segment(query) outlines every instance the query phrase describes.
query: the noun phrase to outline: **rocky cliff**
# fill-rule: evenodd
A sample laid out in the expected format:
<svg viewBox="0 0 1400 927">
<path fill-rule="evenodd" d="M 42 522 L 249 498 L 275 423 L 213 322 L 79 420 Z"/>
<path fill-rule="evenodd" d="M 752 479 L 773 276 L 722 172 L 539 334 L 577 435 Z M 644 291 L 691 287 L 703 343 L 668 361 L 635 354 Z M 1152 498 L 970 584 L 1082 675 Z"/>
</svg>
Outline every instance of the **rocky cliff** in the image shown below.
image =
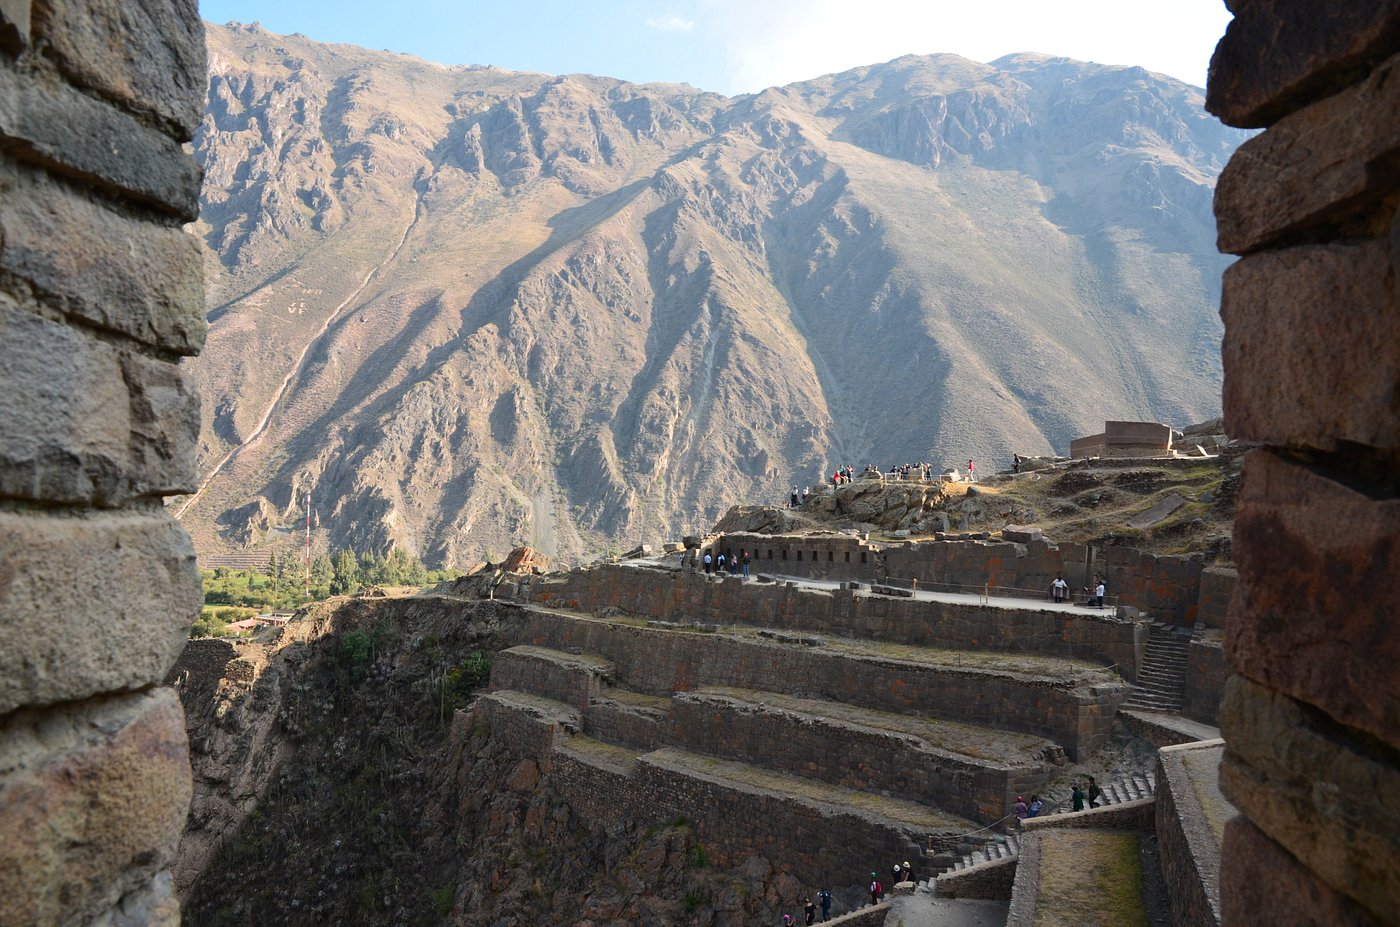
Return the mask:
<svg viewBox="0 0 1400 927">
<path fill-rule="evenodd" d="M 1025 54 L 983 65 L 952 56 L 908 57 L 730 100 L 684 86 L 637 85 L 588 75 L 551 76 L 452 66 L 239 27 L 211 27 L 209 103 L 195 149 L 207 172 L 198 234 L 208 246 L 210 347 L 188 366 L 202 389 L 204 492 L 176 507 L 204 553 L 278 544 L 312 493 L 319 546 L 407 547 L 431 563 L 462 563 L 525 542 L 567 562 L 610 538 L 630 544 L 712 523 L 735 499 L 775 498 L 841 463 L 931 460 L 938 465 L 1048 451 L 1112 418 L 1194 421 L 1219 411 L 1219 272 L 1210 204 L 1215 175 L 1244 136 L 1204 114 L 1199 90 L 1156 74 Z"/>
</svg>

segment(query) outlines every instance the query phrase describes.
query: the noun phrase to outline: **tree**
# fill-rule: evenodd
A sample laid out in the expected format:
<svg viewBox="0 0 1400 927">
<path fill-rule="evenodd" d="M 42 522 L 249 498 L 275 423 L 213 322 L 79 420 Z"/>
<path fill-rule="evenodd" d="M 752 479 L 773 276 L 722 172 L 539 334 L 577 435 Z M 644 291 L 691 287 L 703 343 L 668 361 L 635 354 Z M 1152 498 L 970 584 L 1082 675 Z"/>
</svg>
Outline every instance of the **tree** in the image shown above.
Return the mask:
<svg viewBox="0 0 1400 927">
<path fill-rule="evenodd" d="M 362 585 L 362 576 L 360 566 L 360 559 L 354 550 L 342 549 L 336 553 L 334 560 L 333 577 L 330 586 L 332 594 L 339 595 L 352 594 L 360 589 Z"/>
</svg>

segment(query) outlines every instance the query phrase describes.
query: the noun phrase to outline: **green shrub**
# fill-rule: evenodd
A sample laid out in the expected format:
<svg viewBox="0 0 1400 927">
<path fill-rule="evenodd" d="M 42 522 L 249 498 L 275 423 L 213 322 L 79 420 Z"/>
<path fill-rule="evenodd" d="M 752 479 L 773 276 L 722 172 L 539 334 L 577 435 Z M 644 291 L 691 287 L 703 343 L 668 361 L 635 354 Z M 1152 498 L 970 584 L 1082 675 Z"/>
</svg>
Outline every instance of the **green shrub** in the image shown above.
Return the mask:
<svg viewBox="0 0 1400 927">
<path fill-rule="evenodd" d="M 360 682 L 366 675 L 372 659 L 372 648 L 370 636 L 359 630 L 345 633 L 341 640 L 340 663 L 349 676 L 352 682 Z"/>
</svg>

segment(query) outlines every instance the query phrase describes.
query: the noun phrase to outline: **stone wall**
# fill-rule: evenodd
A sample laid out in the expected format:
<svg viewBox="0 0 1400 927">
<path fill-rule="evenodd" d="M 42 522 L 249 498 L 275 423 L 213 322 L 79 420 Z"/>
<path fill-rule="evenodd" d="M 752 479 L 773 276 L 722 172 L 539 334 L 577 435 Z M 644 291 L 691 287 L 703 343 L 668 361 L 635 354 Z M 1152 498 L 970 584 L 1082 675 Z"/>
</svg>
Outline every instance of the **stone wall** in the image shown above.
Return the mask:
<svg viewBox="0 0 1400 927">
<path fill-rule="evenodd" d="M 1017 869 L 1018 857 L 1006 857 L 962 869 L 945 872 L 937 876 L 937 893 L 940 897 L 997 900 L 1008 900 L 1011 896 Z"/>
<path fill-rule="evenodd" d="M 1238 576 L 1237 572 L 1233 567 L 1213 566 L 1203 570 L 1200 577 L 1200 589 L 1196 616 L 1196 621 L 1214 629 L 1224 629 L 1229 604 Z"/>
<path fill-rule="evenodd" d="M 586 826 L 610 831 L 625 820 L 668 824 L 681 817 L 694 826 L 711 862 L 722 867 L 736 866 L 752 855 L 764 856 L 809 884 L 839 885 L 860 882 L 865 872 L 892 859 L 917 859 L 923 834 L 861 811 L 813 805 L 781 793 L 712 778 L 666 749 L 640 756 L 629 767 L 610 763 L 571 747 L 571 737 L 556 723 L 509 698 L 487 696 L 477 700 L 457 736 L 475 724 L 489 724 L 493 738 L 522 757 L 534 758 Z"/>
<path fill-rule="evenodd" d="M 1163 748 L 1158 752 L 1155 827 L 1158 841 L 1160 865 L 1171 902 L 1174 927 L 1214 927 L 1220 923 L 1219 875 L 1220 871 L 1220 842 L 1195 787 L 1193 771 L 1187 768 L 1185 761 L 1188 754 L 1211 759 L 1211 780 L 1215 777 L 1213 769 L 1223 748 L 1223 741 L 1216 740 Z"/>
<path fill-rule="evenodd" d="M 586 710 L 602 691 L 604 679 L 611 674 L 611 667 L 601 661 L 572 658 L 568 655 L 524 646 L 511 648 L 497 653 L 492 662 L 490 681 L 491 690 L 509 689 L 533 693 L 571 706 L 580 711 Z"/>
<path fill-rule="evenodd" d="M 760 761 L 768 767 L 862 791 L 868 791 L 926 803 L 973 820 L 994 822 L 1003 816 L 1018 794 L 1039 792 L 1049 779 L 1042 764 L 1014 767 L 1004 763 L 978 762 L 952 753 L 928 749 L 910 735 L 802 715 L 751 703 L 738 704 L 721 694 L 683 693 L 674 697 L 670 721 L 670 741 L 683 749 L 732 759 Z"/>
<path fill-rule="evenodd" d="M 858 594 L 848 590 L 823 591 L 782 584 L 709 579 L 702 574 L 657 571 L 618 565 L 601 565 L 573 572 L 533 587 L 532 600 L 540 604 L 570 607 L 592 612 L 613 606 L 635 616 L 679 622 L 749 625 L 952 649 L 1008 651 L 1093 660 L 1119 667 L 1126 679 L 1133 680 L 1148 638 L 1148 628 L 1101 613 L 1069 614 L 1047 610 L 1021 609 L 988 609 L 972 605 Z"/>
<path fill-rule="evenodd" d="M 1036 678 L 1021 674 L 968 666 L 919 664 L 895 659 L 778 644 L 723 635 L 656 630 L 523 608 L 515 633 L 520 643 L 587 654 L 610 661 L 622 685 L 650 695 L 668 695 L 705 686 L 725 686 L 828 699 L 880 710 L 920 714 L 1045 736 L 1062 745 L 1072 759 L 1087 756 L 1108 740 L 1116 711 L 1129 692 L 1126 685 L 1110 677 L 1090 683 Z"/>
<path fill-rule="evenodd" d="M 6 636 L 0 659 L 0 919 L 5 925 L 105 923 L 177 924 L 179 917 L 168 871 L 192 793 L 188 749 L 178 698 L 158 684 L 178 655 L 202 599 L 190 538 L 163 511 L 162 498 L 194 489 L 198 404 L 176 366 L 180 357 L 198 353 L 205 334 L 201 263 L 197 244 L 180 226 L 196 217 L 199 171 L 183 148 L 201 119 L 205 73 L 203 34 L 194 0 L 5 0 L 0 3 L 0 395 L 0 610 Z"/>
<path fill-rule="evenodd" d="M 1223 852 L 1222 922 L 1231 927 L 1288 923 L 1392 923 L 1400 906 L 1400 859 L 1394 848 L 1400 824 L 1400 642 L 1393 621 L 1400 608 L 1400 347 L 1400 220 L 1400 4 L 1379 0 L 1329 5 L 1261 0 L 1231 4 L 1236 14 L 1212 61 L 1207 107 L 1229 124 L 1267 129 L 1239 148 L 1219 178 L 1215 198 L 1220 250 L 1241 257 L 1225 274 L 1222 298 L 1225 419 L 1230 435 L 1258 446 L 1246 456 L 1232 546 L 1240 572 L 1227 623 L 1227 658 L 1237 674 L 1227 687 L 1219 721 L 1227 742 L 1220 785 L 1249 821 L 1227 828 Z"/>
<path fill-rule="evenodd" d="M 1183 713 L 1186 717 L 1211 725 L 1218 724 L 1219 708 L 1223 697 L 1225 684 L 1230 672 L 1225 656 L 1223 642 L 1219 640 L 1191 640 L 1188 649 L 1188 655 L 1183 694 Z"/>
<path fill-rule="evenodd" d="M 1028 596 L 1043 595 L 1048 601 L 1051 585 L 1057 575 L 1063 575 L 1074 590 L 1088 586 L 1096 575 L 1103 576 L 1115 601 L 1176 624 L 1194 624 L 1201 594 L 1202 555 L 1151 555 L 1132 548 L 1034 541 L 923 541 L 876 545 L 845 536 L 776 536 L 730 533 L 717 539 L 710 548 L 732 554 L 747 549 L 753 557 L 752 572 L 828 580 L 855 580 L 867 582 L 916 580 L 927 588 L 958 592 L 979 592 L 986 586 L 1025 591 Z"/>
</svg>

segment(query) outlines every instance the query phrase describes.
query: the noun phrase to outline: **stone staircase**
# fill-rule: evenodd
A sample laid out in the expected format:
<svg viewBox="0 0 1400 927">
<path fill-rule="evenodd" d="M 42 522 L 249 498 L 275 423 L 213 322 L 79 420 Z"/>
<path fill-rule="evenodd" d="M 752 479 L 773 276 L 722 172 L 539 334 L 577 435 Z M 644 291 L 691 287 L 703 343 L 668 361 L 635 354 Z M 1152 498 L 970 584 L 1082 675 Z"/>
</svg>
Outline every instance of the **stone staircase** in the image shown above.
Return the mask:
<svg viewBox="0 0 1400 927">
<path fill-rule="evenodd" d="M 1190 639 L 1190 631 L 1155 622 L 1150 633 L 1142 665 L 1139 670 L 1134 691 L 1122 708 L 1180 714 L 1183 704 L 1185 677 Z"/>
<path fill-rule="evenodd" d="M 1020 837 L 1015 831 L 1005 834 L 988 833 L 982 845 L 956 859 L 951 866 L 943 867 L 939 874 L 957 872 L 976 866 L 1017 857 L 1020 850 Z M 1131 774 L 1125 778 L 1100 785 L 1103 791 L 1098 807 L 1105 807 L 1152 797 L 1156 790 L 1156 771 L 1144 771 Z M 1062 797 L 1049 796 L 1039 818 L 1071 812 L 1071 798 L 1066 795 Z M 933 890 L 937 875 L 918 883 L 919 890 Z M 925 853 L 925 860 L 934 854 Z M 1007 821 L 1008 826 L 1014 827 L 1014 823 Z M 931 868 L 938 868 L 935 863 Z"/>
</svg>

